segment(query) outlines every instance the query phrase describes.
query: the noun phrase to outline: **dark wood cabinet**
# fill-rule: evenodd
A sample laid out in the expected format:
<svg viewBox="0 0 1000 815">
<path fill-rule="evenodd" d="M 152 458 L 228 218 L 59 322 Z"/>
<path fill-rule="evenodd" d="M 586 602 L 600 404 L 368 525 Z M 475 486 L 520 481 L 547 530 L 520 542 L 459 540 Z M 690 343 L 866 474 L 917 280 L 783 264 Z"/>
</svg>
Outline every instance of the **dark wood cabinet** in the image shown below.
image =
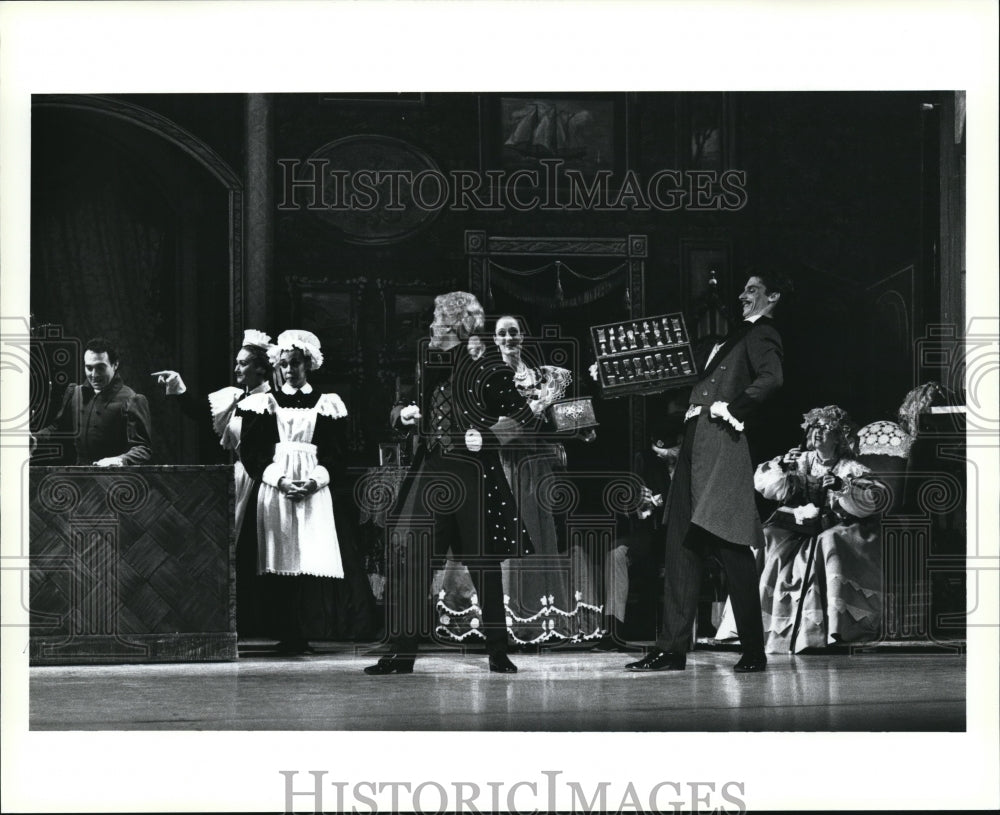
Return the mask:
<svg viewBox="0 0 1000 815">
<path fill-rule="evenodd" d="M 236 660 L 233 482 L 232 466 L 145 466 L 125 468 L 79 467 L 32 467 L 29 471 L 30 540 L 30 660 L 32 664 L 75 664 Z"/>
</svg>

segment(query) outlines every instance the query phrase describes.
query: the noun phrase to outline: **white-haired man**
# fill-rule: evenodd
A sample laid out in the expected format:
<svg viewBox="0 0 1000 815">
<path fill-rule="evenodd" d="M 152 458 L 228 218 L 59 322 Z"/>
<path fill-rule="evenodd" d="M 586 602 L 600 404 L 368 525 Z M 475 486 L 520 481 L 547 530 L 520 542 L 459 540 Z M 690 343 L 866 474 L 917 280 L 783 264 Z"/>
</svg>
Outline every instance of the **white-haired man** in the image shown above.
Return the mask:
<svg viewBox="0 0 1000 815">
<path fill-rule="evenodd" d="M 490 671 L 511 674 L 517 670 L 507 656 L 507 636 L 500 562 L 533 551 L 496 452 L 501 444 L 513 438 L 533 414 L 514 384 L 513 373 L 495 350 L 483 352 L 483 343 L 475 341 L 484 324 L 484 312 L 476 297 L 466 292 L 454 292 L 436 297 L 430 340 L 421 353 L 421 404 L 394 408 L 390 419 L 396 426 L 420 433 L 414 461 L 389 520 L 391 562 L 388 592 L 388 651 L 376 664 L 364 669 L 370 675 L 412 672 L 419 639 L 430 633 L 429 581 L 431 553 L 464 561 L 477 581 Z M 431 547 L 421 545 L 430 532 Z"/>
</svg>

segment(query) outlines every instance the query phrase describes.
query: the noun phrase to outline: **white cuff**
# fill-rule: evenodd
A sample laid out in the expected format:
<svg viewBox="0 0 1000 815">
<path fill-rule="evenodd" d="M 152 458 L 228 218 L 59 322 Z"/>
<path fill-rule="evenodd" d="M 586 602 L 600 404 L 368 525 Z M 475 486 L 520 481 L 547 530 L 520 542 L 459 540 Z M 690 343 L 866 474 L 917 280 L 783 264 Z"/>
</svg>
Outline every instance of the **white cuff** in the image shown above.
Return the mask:
<svg viewBox="0 0 1000 815">
<path fill-rule="evenodd" d="M 710 406 L 710 416 L 721 418 L 731 425 L 738 432 L 742 432 L 744 428 L 744 424 L 733 416 L 729 411 L 727 402 L 717 401 Z"/>
<path fill-rule="evenodd" d="M 331 479 L 328 471 L 326 467 L 322 465 L 317 465 L 313 471 L 309 474 L 309 478 L 315 480 L 319 489 L 322 489 L 330 484 Z"/>
<path fill-rule="evenodd" d="M 277 489 L 280 479 L 286 475 L 278 464 L 272 463 L 267 466 L 263 473 L 262 482 Z"/>
</svg>

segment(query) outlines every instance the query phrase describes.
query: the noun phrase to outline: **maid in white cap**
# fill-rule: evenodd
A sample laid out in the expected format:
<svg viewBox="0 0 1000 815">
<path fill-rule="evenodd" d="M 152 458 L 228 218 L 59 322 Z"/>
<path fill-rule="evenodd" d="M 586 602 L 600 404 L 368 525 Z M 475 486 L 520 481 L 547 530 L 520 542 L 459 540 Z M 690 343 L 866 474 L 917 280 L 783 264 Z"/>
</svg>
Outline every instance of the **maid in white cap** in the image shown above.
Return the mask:
<svg viewBox="0 0 1000 815">
<path fill-rule="evenodd" d="M 236 406 L 245 396 L 269 393 L 274 371 L 270 356 L 273 346 L 269 335 L 256 329 L 247 329 L 235 360 L 234 371 L 235 386 L 229 386 L 208 394 L 207 398 L 213 427 L 222 447 L 234 454 L 236 560 L 237 590 L 237 630 L 241 637 L 257 634 L 260 598 L 255 584 L 257 543 L 256 504 L 260 481 L 248 474 L 240 458 L 240 446 L 243 416 Z M 184 413 L 198 421 L 204 421 L 204 401 L 189 390 L 178 371 L 163 370 L 152 373 L 164 387 L 167 396 L 175 396 Z"/>
<path fill-rule="evenodd" d="M 244 333 L 242 345 L 235 359 L 234 374 L 236 386 L 228 386 L 207 395 L 213 428 L 223 448 L 238 455 L 243 420 L 237 411 L 237 403 L 248 395 L 270 392 L 273 367 L 270 357 L 273 347 L 269 334 L 255 329 L 246 329 Z M 153 371 L 158 383 L 164 385 L 166 396 L 176 396 L 184 412 L 200 420 L 204 417 L 202 401 L 191 393 L 178 372 L 170 370 Z M 238 457 L 234 467 L 236 490 L 236 534 L 239 536 L 251 496 L 256 497 L 256 485 L 246 472 Z"/>
<path fill-rule="evenodd" d="M 333 509 L 331 480 L 344 461 L 342 428 L 337 421 L 347 416 L 346 406 L 337 394 L 317 392 L 308 382 L 308 374 L 322 366 L 323 357 L 317 335 L 305 330 L 289 330 L 280 334 L 270 356 L 285 382 L 276 392 L 252 394 L 239 403 L 239 412 L 245 416 L 242 455 L 249 473 L 262 481 L 257 500 L 258 573 L 277 576 L 272 580 L 277 596 L 279 650 L 288 653 L 303 653 L 309 650 L 298 613 L 300 587 L 294 578 L 305 575 L 343 579 L 344 572 Z"/>
</svg>

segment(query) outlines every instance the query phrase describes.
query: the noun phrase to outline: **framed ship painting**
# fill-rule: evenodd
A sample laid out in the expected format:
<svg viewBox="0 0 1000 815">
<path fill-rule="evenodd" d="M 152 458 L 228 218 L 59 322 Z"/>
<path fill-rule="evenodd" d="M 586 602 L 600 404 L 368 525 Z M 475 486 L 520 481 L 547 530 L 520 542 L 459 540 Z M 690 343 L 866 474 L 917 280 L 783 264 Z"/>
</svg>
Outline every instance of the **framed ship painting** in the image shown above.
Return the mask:
<svg viewBox="0 0 1000 815">
<path fill-rule="evenodd" d="M 617 178 L 628 167 L 627 93 L 606 94 L 511 95 L 480 100 L 482 169 L 512 172 L 519 170 L 547 172 L 558 162 L 558 171 L 575 170 L 589 178 L 599 171 L 611 171 Z"/>
</svg>

